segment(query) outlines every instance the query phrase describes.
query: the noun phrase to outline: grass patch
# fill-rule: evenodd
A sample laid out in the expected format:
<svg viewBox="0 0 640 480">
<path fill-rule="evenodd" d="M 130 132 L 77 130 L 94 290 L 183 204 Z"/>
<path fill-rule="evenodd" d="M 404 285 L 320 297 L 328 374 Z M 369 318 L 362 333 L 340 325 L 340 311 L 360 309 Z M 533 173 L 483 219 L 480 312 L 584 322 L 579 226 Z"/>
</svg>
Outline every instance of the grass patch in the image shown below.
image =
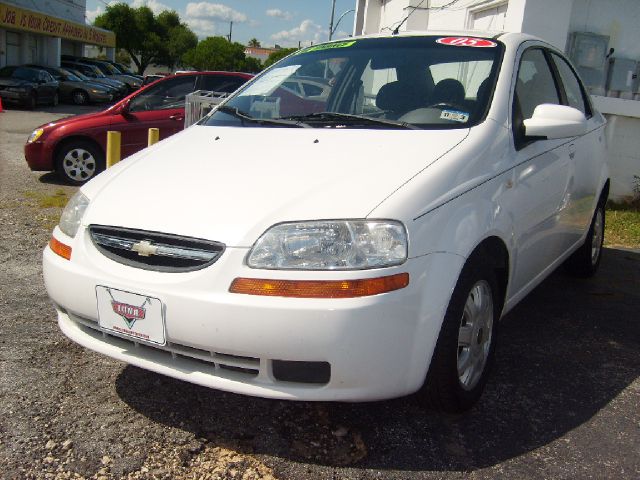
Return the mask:
<svg viewBox="0 0 640 480">
<path fill-rule="evenodd" d="M 35 201 L 40 208 L 63 208 L 67 204 L 69 197 L 67 193 L 62 189 L 58 189 L 52 194 L 41 192 L 36 192 L 28 191 L 24 193 L 26 197 Z"/>
<path fill-rule="evenodd" d="M 640 248 L 640 205 L 636 202 L 629 204 L 621 204 L 608 202 L 607 206 L 606 221 L 605 244 L 608 246 L 619 246 L 631 248 Z"/>
</svg>

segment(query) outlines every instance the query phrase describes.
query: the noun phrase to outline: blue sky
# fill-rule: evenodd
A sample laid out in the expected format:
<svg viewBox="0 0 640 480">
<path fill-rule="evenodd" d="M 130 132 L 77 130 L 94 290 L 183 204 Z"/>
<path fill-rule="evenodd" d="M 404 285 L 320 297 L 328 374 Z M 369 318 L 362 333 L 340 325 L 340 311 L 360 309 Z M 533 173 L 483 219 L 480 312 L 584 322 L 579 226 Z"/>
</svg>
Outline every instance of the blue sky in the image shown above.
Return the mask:
<svg viewBox="0 0 640 480">
<path fill-rule="evenodd" d="M 263 46 L 272 47 L 276 44 L 284 47 L 297 46 L 300 41 L 303 46 L 327 40 L 332 0 L 224 0 L 220 2 L 192 0 L 123 0 L 135 7 L 146 5 L 156 13 L 166 9 L 176 10 L 182 18 L 200 38 L 217 35 L 227 35 L 229 31 L 229 22 L 233 21 L 233 29 L 232 40 L 245 44 L 251 38 L 257 38 Z M 92 22 L 98 14 L 103 13 L 109 0 L 87 0 L 87 21 Z M 353 30 L 354 13 L 349 13 L 343 18 L 333 38 L 348 36 Z M 355 8 L 356 0 L 337 0 L 335 17 L 336 21 L 342 13 Z"/>
</svg>

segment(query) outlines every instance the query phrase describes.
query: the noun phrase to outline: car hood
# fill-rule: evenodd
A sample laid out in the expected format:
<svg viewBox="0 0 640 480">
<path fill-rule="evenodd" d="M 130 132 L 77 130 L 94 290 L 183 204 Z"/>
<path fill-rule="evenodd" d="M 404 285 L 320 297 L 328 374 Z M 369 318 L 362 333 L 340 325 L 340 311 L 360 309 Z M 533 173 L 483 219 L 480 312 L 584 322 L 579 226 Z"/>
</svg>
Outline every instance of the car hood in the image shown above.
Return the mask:
<svg viewBox="0 0 640 480">
<path fill-rule="evenodd" d="M 465 129 L 425 131 L 421 130 L 294 129 L 288 128 L 241 128 L 194 126 L 150 148 L 144 150 L 106 171 L 83 187 L 83 192 L 92 200 L 83 220 L 84 225 L 95 224 L 125 227 L 176 234 L 219 241 L 229 246 L 250 247 L 267 228 L 278 222 L 317 219 L 366 218 L 373 209 L 424 168 L 464 140 L 470 130 Z"/>
</svg>

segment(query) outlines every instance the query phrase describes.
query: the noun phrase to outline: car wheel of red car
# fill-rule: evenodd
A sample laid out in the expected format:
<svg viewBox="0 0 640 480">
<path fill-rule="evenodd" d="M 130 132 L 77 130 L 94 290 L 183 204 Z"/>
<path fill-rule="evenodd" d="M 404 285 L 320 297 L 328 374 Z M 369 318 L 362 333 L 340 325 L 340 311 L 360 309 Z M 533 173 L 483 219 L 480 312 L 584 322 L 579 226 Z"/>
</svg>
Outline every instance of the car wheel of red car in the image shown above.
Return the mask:
<svg viewBox="0 0 640 480">
<path fill-rule="evenodd" d="M 90 141 L 84 140 L 74 140 L 62 146 L 57 153 L 56 158 L 56 171 L 66 182 L 76 185 L 81 185 L 88 181 L 105 168 L 104 154 L 99 147 Z"/>
</svg>

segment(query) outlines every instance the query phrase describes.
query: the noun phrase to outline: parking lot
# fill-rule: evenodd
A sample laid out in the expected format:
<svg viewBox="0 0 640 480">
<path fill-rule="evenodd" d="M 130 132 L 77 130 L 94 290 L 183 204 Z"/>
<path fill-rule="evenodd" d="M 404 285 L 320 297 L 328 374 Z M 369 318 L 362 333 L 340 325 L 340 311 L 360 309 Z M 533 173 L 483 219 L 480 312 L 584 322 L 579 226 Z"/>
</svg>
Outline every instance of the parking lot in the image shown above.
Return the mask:
<svg viewBox="0 0 640 480">
<path fill-rule="evenodd" d="M 493 478 L 640 478 L 640 252 L 606 248 L 599 274 L 592 280 L 576 280 L 558 271 L 509 314 L 501 324 L 495 369 L 480 403 L 464 416 L 446 416 L 422 409 L 413 397 L 363 404 L 286 402 L 252 398 L 211 390 L 131 367 L 84 349 L 66 339 L 59 330 L 41 278 L 41 254 L 61 210 L 56 200 L 70 195 L 76 188 L 62 185 L 53 174 L 29 172 L 21 148 L 33 128 L 67 114 L 90 111 L 96 107 L 72 107 L 61 105 L 32 112 L 13 108 L 0 114 L 0 470 L 2 478 L 141 478 L 418 479 Z"/>
</svg>

